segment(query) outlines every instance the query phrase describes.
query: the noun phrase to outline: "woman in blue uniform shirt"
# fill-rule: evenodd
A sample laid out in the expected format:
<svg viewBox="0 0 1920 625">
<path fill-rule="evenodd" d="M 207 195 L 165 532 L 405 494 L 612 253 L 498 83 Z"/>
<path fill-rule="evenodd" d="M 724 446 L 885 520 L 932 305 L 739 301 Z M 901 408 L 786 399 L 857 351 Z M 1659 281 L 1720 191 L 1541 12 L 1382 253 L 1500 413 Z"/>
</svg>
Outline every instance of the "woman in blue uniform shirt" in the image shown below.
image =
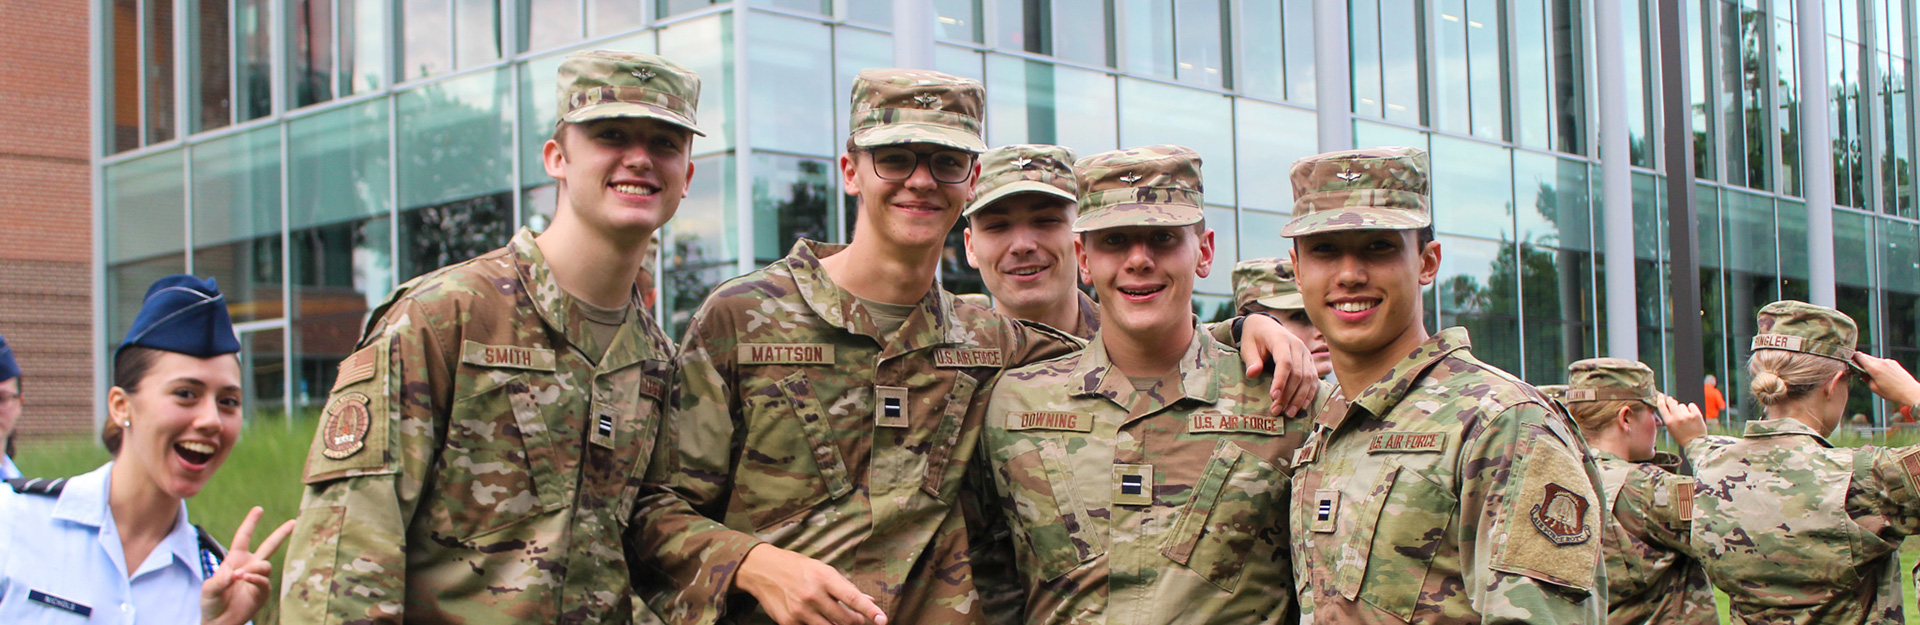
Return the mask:
<svg viewBox="0 0 1920 625">
<path fill-rule="evenodd" d="M 222 557 L 220 546 L 189 523 L 184 500 L 198 493 L 221 465 L 238 438 L 242 414 L 239 344 L 216 283 L 187 276 L 168 276 L 152 285 L 125 341 L 116 353 L 103 440 L 116 459 L 92 472 L 64 480 L 20 479 L 0 488 L 0 623 L 238 624 L 250 620 L 269 595 L 269 557 L 292 529 L 292 521 L 283 524 L 252 553 L 248 546 L 262 510 L 255 506 L 234 537 L 232 550 Z"/>
<path fill-rule="evenodd" d="M 0 444 L 4 444 L 4 450 L 0 450 L 0 479 L 11 479 L 23 476 L 12 461 L 11 456 L 14 452 L 14 433 L 22 408 L 21 385 L 21 372 L 11 349 L 4 337 L 0 337 Z"/>
</svg>

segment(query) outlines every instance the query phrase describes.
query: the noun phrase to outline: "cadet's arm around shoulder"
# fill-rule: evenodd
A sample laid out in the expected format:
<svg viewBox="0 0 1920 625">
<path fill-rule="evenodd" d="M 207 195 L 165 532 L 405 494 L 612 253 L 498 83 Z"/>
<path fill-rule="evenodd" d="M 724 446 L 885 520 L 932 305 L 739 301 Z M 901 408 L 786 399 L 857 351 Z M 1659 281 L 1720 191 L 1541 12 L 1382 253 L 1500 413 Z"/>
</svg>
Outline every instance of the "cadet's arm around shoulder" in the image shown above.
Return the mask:
<svg viewBox="0 0 1920 625">
<path fill-rule="evenodd" d="M 1012 353 L 1005 354 L 1003 361 L 1005 367 L 1014 368 L 1059 357 L 1086 349 L 1087 341 L 1044 324 L 1002 316 L 1002 321 L 1011 332 L 1011 340 L 1006 343 L 1013 346 Z"/>
<path fill-rule="evenodd" d="M 1319 379 L 1309 351 L 1303 342 L 1270 314 L 1258 313 L 1222 323 L 1243 324 L 1238 346 L 1247 378 L 1257 378 L 1264 374 L 1272 374 L 1272 380 L 1269 392 L 1273 402 L 1268 414 L 1278 416 L 1297 416 L 1311 408 L 1319 387 Z"/>
</svg>

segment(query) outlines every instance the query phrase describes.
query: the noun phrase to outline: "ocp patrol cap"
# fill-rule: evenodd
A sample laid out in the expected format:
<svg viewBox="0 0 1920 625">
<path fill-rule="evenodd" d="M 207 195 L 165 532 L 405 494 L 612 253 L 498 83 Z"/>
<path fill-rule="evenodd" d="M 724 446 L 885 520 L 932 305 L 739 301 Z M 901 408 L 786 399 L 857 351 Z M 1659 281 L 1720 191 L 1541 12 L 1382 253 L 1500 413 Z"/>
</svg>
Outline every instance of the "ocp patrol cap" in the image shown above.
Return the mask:
<svg viewBox="0 0 1920 625">
<path fill-rule="evenodd" d="M 1800 352 L 1842 361 L 1858 369 L 1851 359 L 1857 345 L 1858 327 L 1851 317 L 1835 309 L 1798 301 L 1784 300 L 1771 303 L 1761 309 L 1757 316 L 1757 333 L 1750 344 L 1753 351 L 1767 349 Z"/>
<path fill-rule="evenodd" d="M 856 77 L 851 90 L 850 134 L 853 145 L 861 148 L 912 143 L 928 143 L 978 153 L 987 151 L 981 130 L 984 105 L 984 89 L 978 81 L 929 70 L 887 68 L 862 70 Z"/>
<path fill-rule="evenodd" d="M 981 156 L 981 172 L 975 186 L 975 199 L 963 210 L 963 216 L 969 216 L 999 200 L 1023 193 L 1034 193 L 1061 198 L 1070 203 L 1077 202 L 1078 179 L 1073 166 L 1075 155 L 1070 148 L 1052 145 L 1020 144 L 992 149 Z"/>
<path fill-rule="evenodd" d="M 1301 159 L 1293 164 L 1290 176 L 1295 196 L 1294 217 L 1281 231 L 1281 236 L 1290 237 L 1349 230 L 1416 230 L 1432 225 L 1429 207 L 1429 162 L 1427 152 L 1409 147 L 1376 147 L 1321 154 Z"/>
<path fill-rule="evenodd" d="M 698 74 L 663 57 L 643 53 L 613 50 L 595 50 L 572 53 L 564 59 L 558 71 L 558 121 L 565 123 L 576 123 L 609 118 L 647 118 L 656 119 L 682 127 L 698 135 L 706 136 L 695 121 L 701 86 Z"/>
<path fill-rule="evenodd" d="M 226 302 L 214 279 L 202 280 L 189 275 L 172 275 L 160 279 L 151 285 L 125 339 L 115 352 L 136 346 L 183 354 L 200 358 L 240 352 L 240 345 L 229 315 Z"/>
<path fill-rule="evenodd" d="M 1303 295 L 1299 292 L 1291 263 L 1277 258 L 1259 258 L 1239 262 L 1234 266 L 1231 276 L 1236 310 L 1244 310 L 1249 303 L 1257 303 L 1270 309 L 1283 310 L 1300 310 L 1305 308 Z"/>
<path fill-rule="evenodd" d="M 1108 151 L 1084 157 L 1074 165 L 1080 176 L 1079 212 L 1072 229 L 1077 233 L 1119 227 L 1144 226 L 1180 226 L 1198 223 L 1203 220 L 1201 157 L 1190 148 L 1174 145 L 1157 145 Z"/>
<path fill-rule="evenodd" d="M 1565 389 L 1558 394 L 1562 402 L 1569 403 L 1624 400 L 1641 402 L 1652 406 L 1660 396 L 1654 385 L 1655 372 L 1649 367 L 1637 361 L 1615 358 L 1592 358 L 1574 362 L 1568 366 L 1569 380 Z"/>
</svg>

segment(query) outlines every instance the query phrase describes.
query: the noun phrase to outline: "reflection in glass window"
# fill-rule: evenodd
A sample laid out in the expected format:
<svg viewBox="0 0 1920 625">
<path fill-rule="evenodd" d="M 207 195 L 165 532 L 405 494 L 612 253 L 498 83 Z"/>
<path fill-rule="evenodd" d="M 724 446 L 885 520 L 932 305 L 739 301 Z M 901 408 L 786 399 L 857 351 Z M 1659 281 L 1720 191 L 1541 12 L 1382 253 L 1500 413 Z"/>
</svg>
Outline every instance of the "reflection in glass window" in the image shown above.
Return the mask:
<svg viewBox="0 0 1920 625">
<path fill-rule="evenodd" d="M 289 234 L 291 300 L 290 322 L 295 358 L 293 397 L 297 405 L 318 407 L 325 402 L 336 377 L 338 363 L 353 352 L 369 311 L 387 296 L 396 283 L 390 219 L 382 216 L 294 230 Z"/>
<path fill-rule="evenodd" d="M 190 115 L 195 132 L 223 127 L 231 123 L 232 101 L 230 31 L 231 27 L 228 2 L 224 0 L 199 0 L 191 11 L 188 23 L 188 37 L 193 47 L 189 75 L 194 88 L 189 103 L 193 109 Z"/>
<path fill-rule="evenodd" d="M 329 100 L 334 97 L 333 88 L 335 37 L 333 0 L 297 0 L 288 7 L 290 14 L 289 34 L 291 38 L 288 57 L 290 65 L 288 80 L 295 108 Z"/>
<path fill-rule="evenodd" d="M 1224 0 L 1190 0 L 1181 3 L 1175 21 L 1176 79 L 1180 82 L 1214 88 L 1230 88 L 1230 68 L 1226 52 L 1227 6 Z"/>
<path fill-rule="evenodd" d="M 1844 210 L 1836 210 L 1833 214 L 1835 238 L 1835 277 L 1838 284 L 1862 287 L 1873 287 L 1873 267 L 1876 248 L 1872 241 L 1873 233 L 1873 222 L 1867 214 Z M 1788 204 L 1783 201 L 1781 211 L 1783 217 L 1788 210 Z M 1794 210 L 1805 210 L 1801 203 L 1794 203 Z"/>
<path fill-rule="evenodd" d="M 1434 64 L 1438 76 L 1433 85 L 1436 111 L 1433 122 L 1435 127 L 1453 133 L 1466 134 L 1472 131 L 1471 117 L 1469 69 L 1468 60 L 1466 0 L 1437 0 L 1440 6 L 1439 19 L 1433 26 L 1438 54 Z M 1529 11 L 1523 8 L 1518 11 L 1523 17 L 1516 25 L 1516 30 L 1523 30 L 1527 23 L 1525 16 Z M 1521 58 L 1523 63 L 1531 54 L 1544 52 L 1539 50 L 1527 50 L 1523 44 Z"/>
<path fill-rule="evenodd" d="M 287 123 L 289 161 L 287 169 L 290 227 L 294 229 L 388 212 L 390 205 L 387 104 L 383 101 L 373 101 L 291 121 Z"/>
<path fill-rule="evenodd" d="M 1627 37 L 1622 49 L 1625 56 L 1624 66 L 1629 142 L 1633 165 L 1641 167 L 1653 167 L 1652 147 L 1650 142 L 1652 110 L 1659 103 L 1645 95 L 1650 92 L 1649 82 L 1652 75 L 1647 66 L 1649 43 L 1652 39 L 1649 21 L 1643 14 L 1643 8 L 1639 2 L 1624 2 L 1619 5 L 1624 14 L 1622 21 Z"/>
<path fill-rule="evenodd" d="M 751 0 L 752 4 L 775 7 L 803 12 L 824 14 L 831 11 L 825 0 Z"/>
<path fill-rule="evenodd" d="M 1291 219 L 1290 215 L 1242 208 L 1239 214 L 1239 233 L 1242 239 L 1241 259 L 1262 258 L 1278 258 L 1286 261 L 1293 246 L 1291 240 L 1280 237 L 1279 233 Z M 1224 271 L 1231 271 L 1231 265 L 1221 266 L 1215 264 Z"/>
<path fill-rule="evenodd" d="M 892 27 L 892 0 L 841 0 L 846 12 L 848 21 L 887 27 Z"/>
<path fill-rule="evenodd" d="M 1422 27 L 1418 0 L 1379 0 L 1379 56 L 1382 90 L 1381 94 L 1385 120 L 1417 125 L 1424 122 L 1424 110 L 1420 86 L 1424 68 L 1418 43 L 1421 38 L 1417 35 Z"/>
<path fill-rule="evenodd" d="M 1514 154 L 1514 209 L 1521 240 L 1530 243 L 1579 250 L 1591 250 L 1592 224 L 1589 203 L 1588 165 L 1583 162 L 1557 158 L 1541 154 L 1517 150 Z"/>
<path fill-rule="evenodd" d="M 1709 60 L 1703 51 L 1703 37 L 1690 32 L 1687 38 L 1688 48 L 1688 89 L 1690 117 L 1694 141 L 1695 175 L 1701 179 L 1717 180 L 1717 154 L 1710 136 L 1711 110 L 1709 99 L 1711 94 L 1706 81 Z M 1685 23 L 1699 26 L 1707 23 L 1702 21 L 1701 2 L 1685 2 L 1687 13 Z"/>
<path fill-rule="evenodd" d="M 1779 189 L 1783 194 L 1794 196 L 1804 195 L 1801 185 L 1799 133 L 1800 101 L 1796 31 L 1791 20 L 1793 11 L 1776 14 L 1772 44 L 1775 51 L 1773 62 L 1775 76 L 1774 83 L 1775 120 L 1778 140 L 1777 149 L 1780 156 Z"/>
<path fill-rule="evenodd" d="M 580 0 L 518 0 L 517 5 L 521 31 L 519 51 L 543 50 L 579 40 L 582 36 L 583 21 L 580 12 L 582 6 Z"/>
<path fill-rule="evenodd" d="M 658 0 L 656 15 L 665 17 L 696 10 L 719 4 L 724 4 L 727 0 Z"/>
<path fill-rule="evenodd" d="M 507 244 L 515 230 L 510 192 L 500 192 L 405 210 L 399 216 L 399 279 L 405 281 L 442 267 L 467 260 Z"/>
<path fill-rule="evenodd" d="M 837 154 L 833 125 L 821 123 L 832 115 L 833 85 L 828 66 L 820 61 L 832 57 L 831 28 L 817 22 L 767 14 L 757 14 L 748 22 L 749 40 L 754 42 L 748 49 L 749 72 L 754 78 L 749 86 L 748 112 L 755 147 L 814 155 Z"/>
<path fill-rule="evenodd" d="M 1520 249 L 1522 299 L 1524 303 L 1526 379 L 1557 380 L 1565 376 L 1566 366 L 1572 362 L 1598 355 L 1598 337 L 1591 323 L 1598 305 L 1593 288 L 1592 255 L 1582 251 L 1524 244 Z"/>
<path fill-rule="evenodd" d="M 955 40 L 978 43 L 982 38 L 979 0 L 933 0 L 936 13 L 936 36 L 941 39 Z"/>
<path fill-rule="evenodd" d="M 1235 102 L 1235 133 L 1239 155 L 1238 160 L 1239 202 L 1242 207 L 1254 207 L 1291 211 L 1294 199 L 1289 176 L 1291 165 L 1297 159 L 1318 153 L 1316 129 L 1316 114 L 1312 111 L 1264 103 L 1241 98 Z"/>
<path fill-rule="evenodd" d="M 1791 281 L 1805 286 L 1811 275 L 1808 239 L 1808 218 L 1804 202 L 1782 199 L 1776 201 L 1777 231 L 1780 271 L 1783 281 Z M 1836 269 L 1841 263 L 1842 258 L 1854 253 L 1854 249 L 1836 246 L 1834 250 Z M 1836 235 L 1836 244 L 1839 239 Z"/>
<path fill-rule="evenodd" d="M 1511 372 L 1521 371 L 1518 318 L 1519 307 L 1513 245 L 1509 243 L 1450 236 L 1439 236 L 1442 249 L 1441 269 L 1435 283 L 1439 299 L 1440 327 L 1463 326 L 1468 329 L 1473 345 L 1473 353 L 1482 360 Z"/>
<path fill-rule="evenodd" d="M 642 25 L 645 0 L 587 0 L 587 26 L 590 37 L 599 37 L 636 28 Z"/>
<path fill-rule="evenodd" d="M 1412 147 L 1424 150 L 1429 149 L 1428 133 L 1409 128 L 1355 119 L 1353 124 L 1355 146 L 1401 146 Z"/>
<path fill-rule="evenodd" d="M 1173 0 L 1133 0 L 1122 4 L 1121 19 L 1127 39 L 1121 47 L 1126 62 L 1125 69 L 1129 74 L 1167 79 L 1175 79 L 1174 19 Z"/>
<path fill-rule="evenodd" d="M 698 122 L 706 136 L 696 140 L 693 153 L 697 155 L 730 149 L 733 145 L 733 119 L 731 114 L 733 89 L 731 48 L 733 36 L 730 14 L 721 14 L 676 24 L 658 31 L 658 49 L 660 54 L 699 74 L 702 78 L 702 87 L 698 105 Z"/>
<path fill-rule="evenodd" d="M 1475 236 L 1502 241 L 1514 241 L 1511 159 L 1508 149 L 1486 143 L 1436 136 L 1432 138 L 1431 165 L 1431 195 L 1433 219 L 1437 231 Z"/>
<path fill-rule="evenodd" d="M 1729 156 L 1725 180 L 1728 184 L 1760 189 L 1772 188 L 1768 176 L 1771 157 L 1765 137 L 1768 127 L 1764 97 L 1767 86 L 1762 51 L 1764 29 L 1768 21 L 1759 11 L 1736 2 L 1716 2 L 1722 10 L 1719 35 L 1720 47 L 1719 79 L 1715 81 L 1721 106 L 1721 127 L 1725 129 L 1726 152 Z"/>
<path fill-rule="evenodd" d="M 171 140 L 176 136 L 175 119 L 175 87 L 174 26 L 173 3 L 180 0 L 145 0 L 144 45 L 144 96 L 146 129 L 145 142 L 149 144 Z"/>
<path fill-rule="evenodd" d="M 773 154 L 755 154 L 753 187 L 755 266 L 773 262 L 784 256 L 798 238 L 804 238 L 825 242 L 831 238 L 829 208 L 833 198 L 832 177 L 839 173 L 834 161 Z"/>
<path fill-rule="evenodd" d="M 491 71 L 433 84 L 397 95 L 399 176 L 400 196 L 402 209 L 441 204 L 445 202 L 493 194 L 507 189 L 510 183 L 513 146 L 510 141 L 510 109 L 507 97 L 509 76 L 503 71 Z"/>
<path fill-rule="evenodd" d="M 1350 37 L 1353 110 L 1355 114 L 1376 117 L 1383 117 L 1382 72 L 1380 49 L 1379 13 L 1381 8 L 1379 0 L 1350 0 L 1349 32 Z"/>
<path fill-rule="evenodd" d="M 1248 0 L 1241 7 L 1242 24 L 1240 42 L 1241 90 L 1248 95 L 1275 100 L 1283 99 L 1306 104 L 1314 101 L 1312 7 L 1311 0 Z"/>
<path fill-rule="evenodd" d="M 1029 143 L 1063 145 L 1084 156 L 1117 148 L 1115 130 L 1118 125 L 1114 93 L 1114 78 L 1103 73 L 990 54 L 987 63 L 987 138 L 990 145 Z"/>
<path fill-rule="evenodd" d="M 957 76 L 984 82 L 983 60 L 981 52 L 955 46 L 942 44 L 935 47 L 934 64 L 936 70 Z"/>
<path fill-rule="evenodd" d="M 140 88 L 138 0 L 111 0 L 111 19 L 107 21 L 108 32 L 102 41 L 106 57 L 103 69 L 111 95 L 102 99 L 108 126 L 102 131 L 109 133 L 108 148 L 110 152 L 119 152 L 140 147 L 142 114 L 139 98 Z"/>
<path fill-rule="evenodd" d="M 285 333 L 280 327 L 244 333 L 240 336 L 242 347 L 240 362 L 245 370 L 244 395 L 242 401 L 247 415 L 252 418 L 283 418 L 287 416 L 285 377 L 286 370 Z M 226 291 L 224 282 L 221 291 Z"/>
<path fill-rule="evenodd" d="M 996 41 L 999 48 L 1051 55 L 1071 62 L 1096 66 L 1109 66 L 1113 64 L 1108 35 L 1114 20 L 1112 0 L 996 0 L 998 29 Z"/>
<path fill-rule="evenodd" d="M 270 236 L 239 240 L 195 249 L 193 253 L 194 273 L 199 276 L 216 278 L 221 289 L 231 318 L 235 323 L 284 317 L 281 297 L 283 285 L 282 272 L 282 250 L 280 238 L 276 233 Z"/>
<path fill-rule="evenodd" d="M 499 6 L 498 0 L 453 0 L 456 22 L 455 44 L 456 66 L 460 68 L 472 67 L 490 62 L 500 57 Z"/>
<path fill-rule="evenodd" d="M 712 289 L 721 282 L 738 274 L 736 229 L 740 227 L 735 216 L 733 155 L 724 154 L 696 159 L 694 175 L 689 182 L 689 196 L 683 200 L 675 217 L 660 231 L 663 272 L 660 282 L 662 289 L 661 302 L 666 322 L 665 330 L 669 336 L 681 336 L 697 309 Z"/>
<path fill-rule="evenodd" d="M 1729 190 L 1722 193 L 1726 222 L 1725 242 L 1728 269 L 1766 275 L 1769 279 L 1779 270 L 1776 254 L 1780 243 L 1776 240 L 1775 217 L 1772 198 Z M 1711 198 L 1700 198 L 1702 204 Z"/>
<path fill-rule="evenodd" d="M 1128 147 L 1161 144 L 1176 144 L 1192 148 L 1201 155 L 1206 201 L 1216 204 L 1235 204 L 1235 157 L 1232 132 L 1233 106 L 1231 99 L 1215 93 L 1123 78 L 1119 80 L 1120 122 L 1120 144 Z"/>
<path fill-rule="evenodd" d="M 268 127 L 192 146 L 194 273 L 218 278 L 230 312 L 235 322 L 281 317 L 280 167 L 278 127 Z"/>
<path fill-rule="evenodd" d="M 109 263 L 181 252 L 185 247 L 185 193 L 183 175 L 183 151 L 172 150 L 119 163 L 105 168 L 104 219 L 106 224 L 105 255 Z"/>
<path fill-rule="evenodd" d="M 452 34 L 454 26 L 450 0 L 400 0 L 400 7 L 402 39 L 401 72 L 405 80 L 447 72 L 452 69 Z"/>
</svg>

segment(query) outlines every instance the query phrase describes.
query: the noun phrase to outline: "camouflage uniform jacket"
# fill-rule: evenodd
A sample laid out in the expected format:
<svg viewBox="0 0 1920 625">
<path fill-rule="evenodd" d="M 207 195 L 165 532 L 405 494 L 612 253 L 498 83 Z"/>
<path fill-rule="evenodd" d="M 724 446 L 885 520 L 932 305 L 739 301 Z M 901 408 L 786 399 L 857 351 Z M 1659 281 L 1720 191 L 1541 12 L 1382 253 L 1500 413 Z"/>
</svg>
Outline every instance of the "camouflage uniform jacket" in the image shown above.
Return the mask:
<svg viewBox="0 0 1920 625">
<path fill-rule="evenodd" d="M 1605 596 L 1596 467 L 1569 420 L 1535 389 L 1472 356 L 1465 329 L 1451 327 L 1427 340 L 1351 402 L 1338 393 L 1317 413 L 1314 432 L 1295 455 L 1291 530 L 1302 609 L 1317 623 L 1604 623 Z"/>
<path fill-rule="evenodd" d="M 663 426 L 658 470 L 650 470 L 628 549 L 642 557 L 633 572 L 642 598 L 670 624 L 772 621 L 745 592 L 729 597 L 735 573 L 750 549 L 764 542 L 820 560 L 846 575 L 896 623 L 972 623 L 984 620 L 970 571 L 966 527 L 958 502 L 994 378 L 1007 366 L 1063 355 L 1082 347 L 1078 340 L 1042 326 L 1022 324 L 933 288 L 890 339 L 879 330 L 865 307 L 828 277 L 819 260 L 845 248 L 802 240 L 780 261 L 719 286 L 697 312 L 681 349 L 678 411 Z"/>
<path fill-rule="evenodd" d="M 995 389 L 982 439 L 999 506 L 1012 530 L 1027 623 L 1094 623 L 1154 625 L 1173 623 L 1280 623 L 1293 606 L 1291 573 L 1285 536 L 1289 457 L 1306 435 L 1310 419 L 1267 417 L 1269 378 L 1246 379 L 1237 353 L 1197 331 L 1178 367 L 1151 389 L 1137 392 L 1129 378 L 1111 365 L 1099 337 L 1078 354 L 1010 371 Z"/>
<path fill-rule="evenodd" d="M 671 381 L 670 343 L 656 325 L 633 306 L 609 350 L 598 345 L 574 299 L 559 288 L 530 232 L 522 230 L 508 246 L 405 283 L 376 312 L 357 352 L 344 361 L 305 469 L 306 491 L 286 561 L 282 602 L 283 624 L 406 622 L 524 623 L 627 622 L 633 610 L 628 572 L 619 544 L 657 433 L 660 407 Z"/>
<path fill-rule="evenodd" d="M 1727 594 L 1735 623 L 1837 623 L 1904 622 L 1897 552 L 1904 537 L 1920 531 L 1920 492 L 1916 492 L 1913 473 L 1920 470 L 1920 448 L 1835 448 L 1811 428 L 1796 420 L 1783 418 L 1748 422 L 1744 439 L 1709 435 L 1690 442 L 1685 451 L 1697 470 L 1693 543 L 1715 584 Z"/>
<path fill-rule="evenodd" d="M 1689 546 L 1691 512 L 1695 481 L 1692 477 L 1677 474 L 1680 458 L 1663 452 L 1649 462 L 1631 462 L 1604 450 L 1594 449 L 1603 482 L 1606 533 L 1602 534 L 1609 596 L 1608 622 L 1614 625 L 1657 623 L 1712 625 L 1719 623 L 1714 594 L 1701 563 L 1693 558 Z"/>
<path fill-rule="evenodd" d="M 1078 338 L 1091 341 L 1100 328 L 1100 307 L 1089 295 L 1076 289 L 1078 309 L 1078 315 L 1075 328 L 1061 328 L 1061 330 Z"/>
</svg>

